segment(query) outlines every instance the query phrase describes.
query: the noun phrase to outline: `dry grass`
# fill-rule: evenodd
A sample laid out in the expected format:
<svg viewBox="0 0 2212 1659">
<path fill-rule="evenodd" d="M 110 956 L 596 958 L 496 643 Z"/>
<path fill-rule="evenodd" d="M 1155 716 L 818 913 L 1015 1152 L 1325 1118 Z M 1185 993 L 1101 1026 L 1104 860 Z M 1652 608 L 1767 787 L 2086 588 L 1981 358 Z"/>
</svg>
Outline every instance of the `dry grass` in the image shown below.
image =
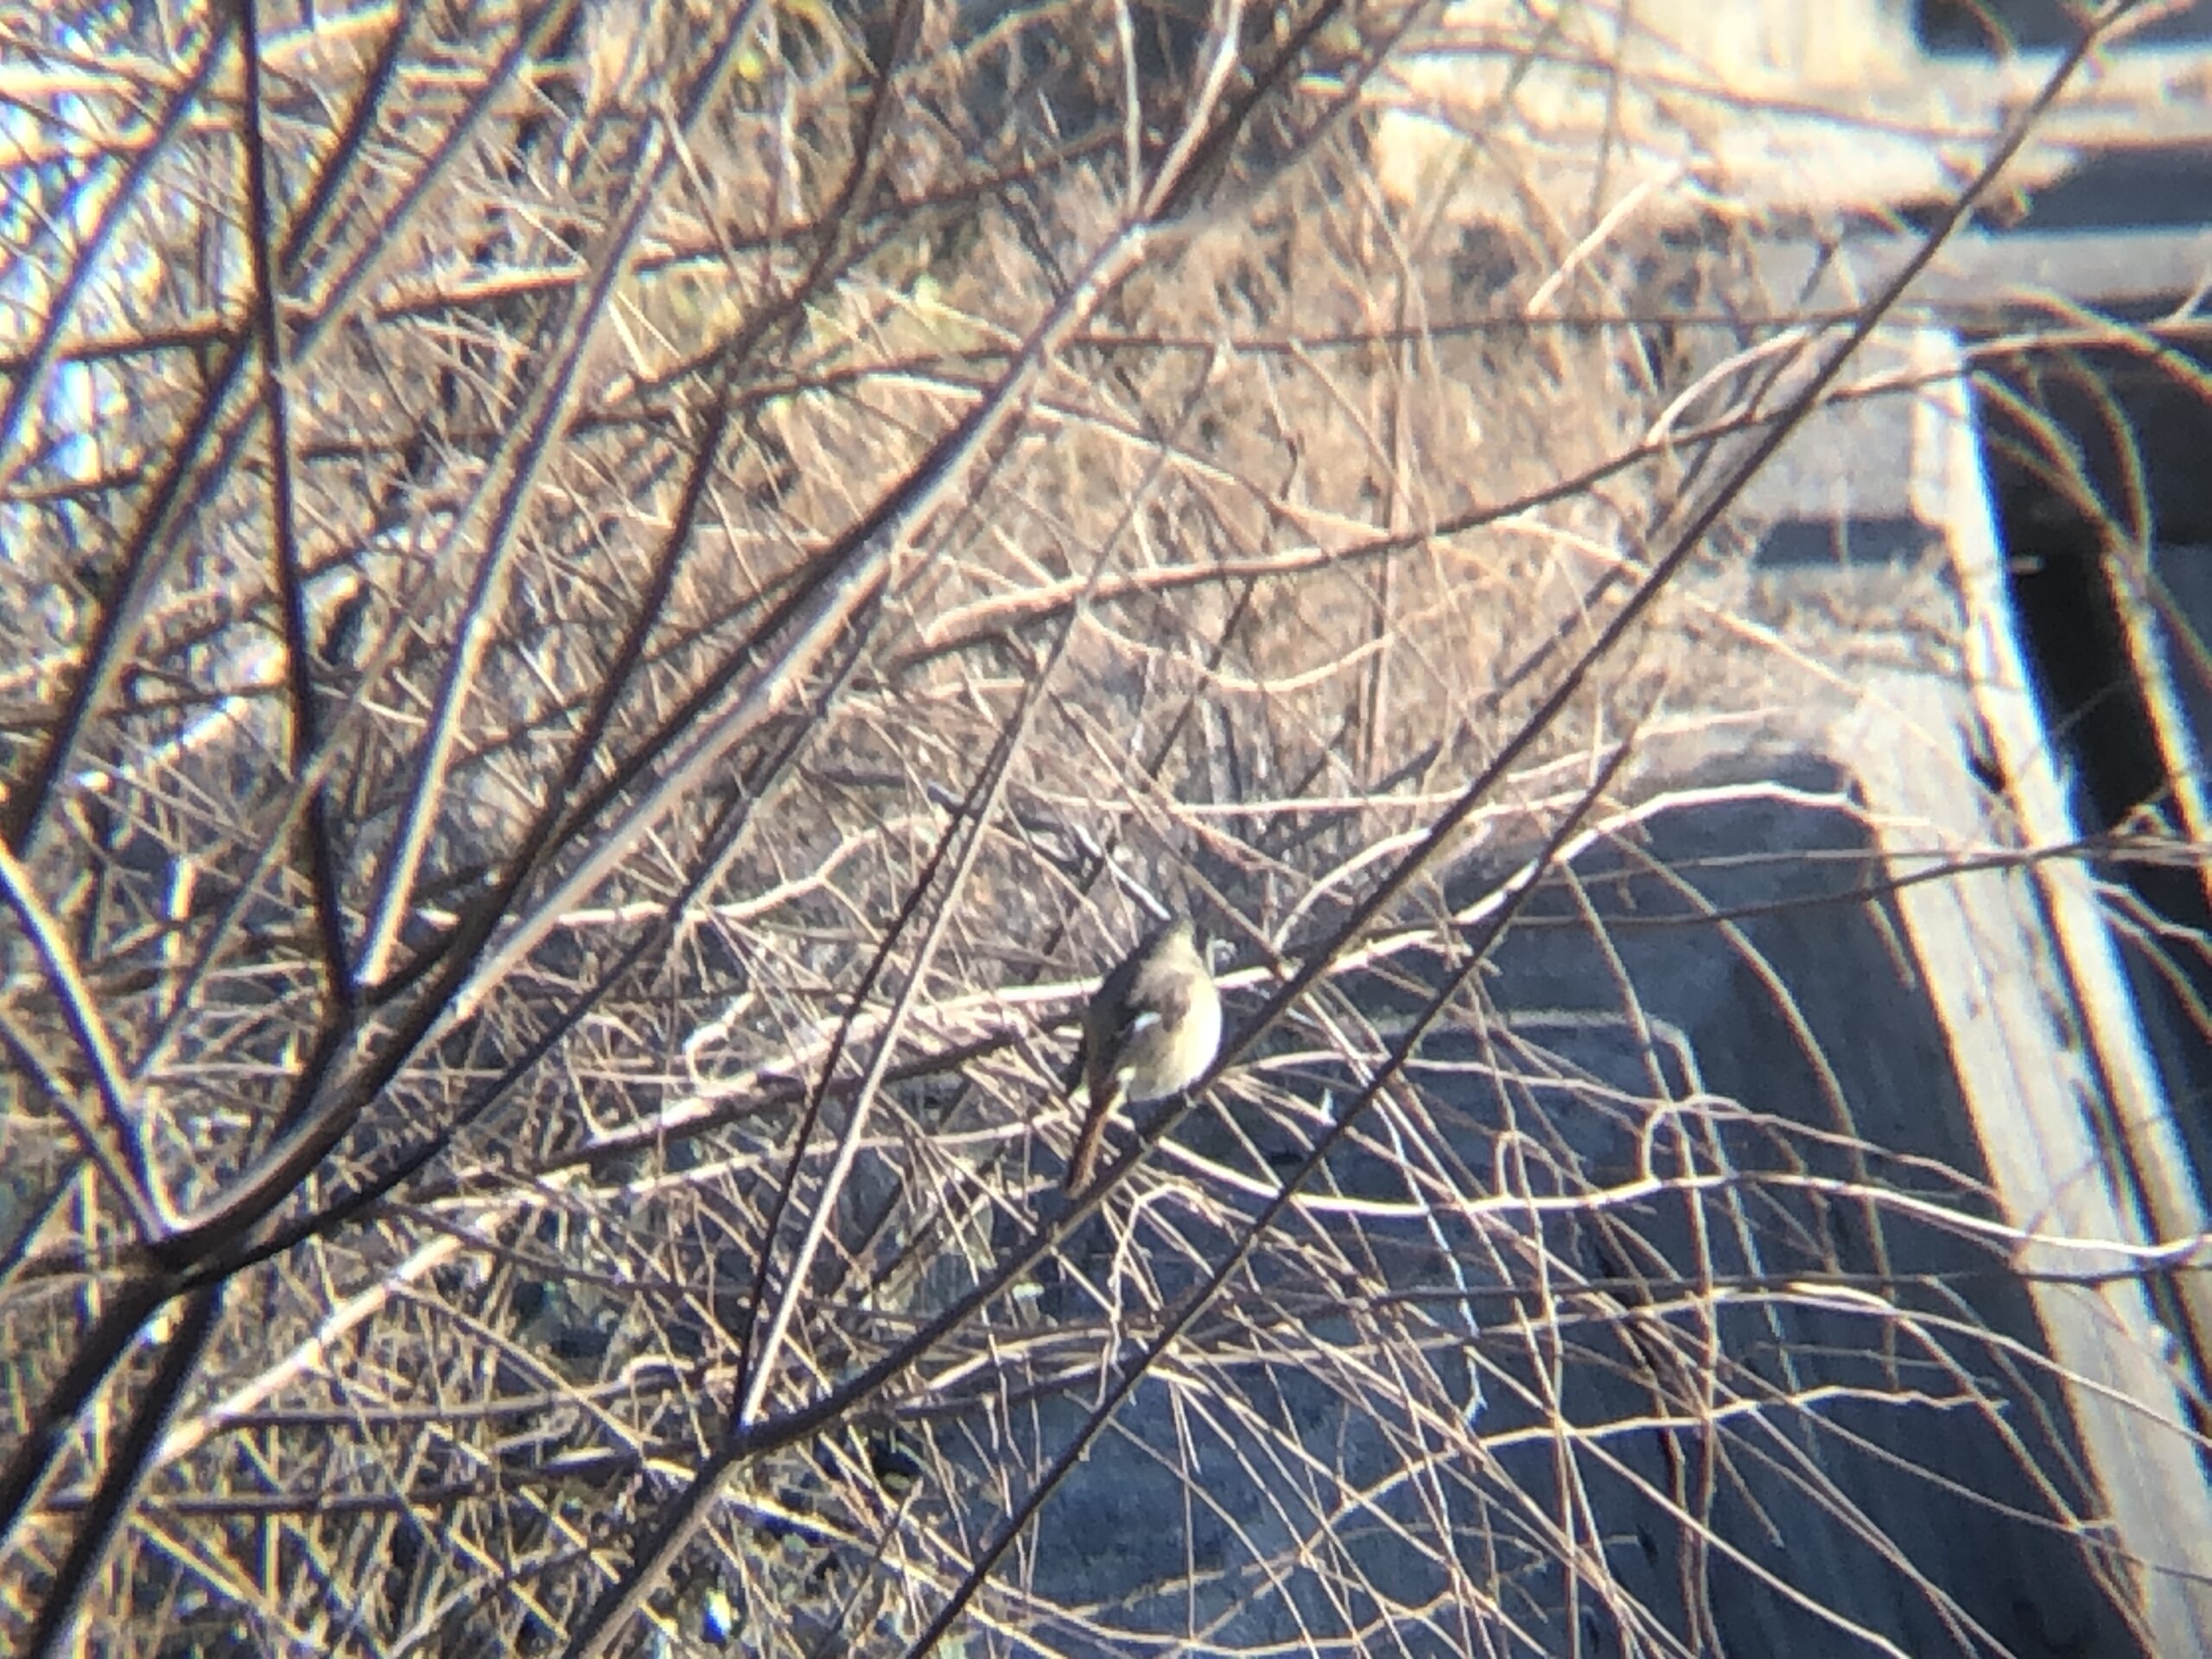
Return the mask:
<svg viewBox="0 0 2212 1659">
<path fill-rule="evenodd" d="M 1758 1546 L 1779 1493 L 1864 1547 L 1870 1572 L 1972 1653 L 2005 1645 L 1828 1465 L 1922 1416 L 1986 1425 L 2054 1539 L 2100 1514 L 2009 1264 L 2017 1243 L 1977 1168 L 1697 1084 L 1630 993 L 1632 915 L 1672 901 L 1738 973 L 1759 969 L 1702 873 L 1652 850 L 1655 791 L 1729 748 L 1754 806 L 1797 798 L 1758 772 L 1899 637 L 1887 601 L 1806 628 L 1758 589 L 1724 486 L 1842 334 L 1774 356 L 1789 298 L 1754 294 L 1745 250 L 1764 225 L 1689 180 L 1615 222 L 1593 144 L 1496 102 L 1491 131 L 1422 200 L 1382 188 L 1376 113 L 1437 17 L 1424 6 L 1254 10 L 1239 41 L 1155 63 L 1156 14 L 1068 1 L 970 30 L 936 3 L 868 29 L 816 4 L 424 7 L 299 10 L 172 6 L 136 34 L 107 13 L 0 9 L 13 67 L 0 667 L 5 1042 L 0 1631 L 111 1653 L 642 1651 L 903 1652 L 956 1609 L 960 1651 L 1708 1651 L 1745 1584 L 1872 1649 L 1888 1638 L 1831 1583 Z M 1242 1064 L 1075 1213 L 1052 1197 L 1074 1123 L 1049 1084 L 1086 977 L 1141 925 L 1143 894 L 1192 906 L 1230 946 Z M 1624 984 L 1602 1039 L 1514 1006 L 1497 953 L 1548 928 L 1598 950 Z M 1835 793 L 1836 847 L 1777 849 L 1789 871 L 1880 877 L 1858 803 Z M 2108 1539 L 2078 1553 L 2123 1629 L 2139 1621 L 2137 1567 Z M 1535 67 L 1561 35 L 1501 6 L 1495 48 Z M 1578 52 L 1617 38 L 1603 12 L 1563 10 Z M 1693 373 L 1739 349 L 1747 367 L 1679 404 Z M 1877 396 L 1883 370 L 1850 366 L 1827 397 Z M 1681 100 L 1653 81 L 1640 145 Z"/>
</svg>

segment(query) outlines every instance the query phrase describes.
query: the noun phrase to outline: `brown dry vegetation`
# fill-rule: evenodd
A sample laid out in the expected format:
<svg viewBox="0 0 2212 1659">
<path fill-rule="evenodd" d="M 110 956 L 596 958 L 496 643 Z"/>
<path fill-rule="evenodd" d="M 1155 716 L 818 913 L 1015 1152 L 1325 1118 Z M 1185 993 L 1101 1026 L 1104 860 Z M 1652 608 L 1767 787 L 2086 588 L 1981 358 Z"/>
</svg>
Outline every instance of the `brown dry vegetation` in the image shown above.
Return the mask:
<svg viewBox="0 0 2212 1659">
<path fill-rule="evenodd" d="M 1424 200 L 1379 184 L 1377 109 L 1435 16 L 1427 6 L 1266 7 L 1162 60 L 1162 13 L 1071 1 L 971 27 L 936 0 L 880 16 L 817 3 L 553 3 L 384 8 L 167 6 L 133 28 L 105 12 L 0 8 L 13 99 L 0 659 L 6 1278 L 0 1290 L 0 1639 L 118 1653 L 695 1651 L 900 1653 L 953 1605 L 964 1651 L 1152 1651 L 1162 1631 L 1222 1649 L 1560 1651 L 1601 1627 L 1642 1652 L 1709 1651 L 1716 1508 L 1769 1448 L 1737 1409 L 1819 1421 L 1787 1364 L 1723 1338 L 1715 1252 L 1651 1227 L 1606 1158 L 1652 1133 L 1649 1108 L 1499 1018 L 1478 970 L 1548 847 L 1596 820 L 1634 848 L 1636 810 L 1692 753 L 1786 748 L 1807 701 L 1910 634 L 1885 605 L 1781 648 L 1730 519 L 1695 524 L 1841 331 L 1654 424 L 1699 364 L 1769 337 L 1742 257 L 1755 225 L 1690 190 L 1602 230 L 1605 165 L 1525 124 L 1513 100 L 1619 46 L 1611 13 L 1497 7 L 1495 125 Z M 1087 978 L 1144 923 L 1137 893 L 1190 907 L 1230 947 L 1238 1065 L 1074 1216 L 1052 1196 L 1074 1124 L 1050 1084 Z M 1862 1274 L 1868 1397 L 2012 1412 L 2056 1529 L 2094 1506 L 2024 1359 L 1963 1312 L 1905 1313 Z M 1065 1497 L 1091 1518 L 1125 1382 L 1172 1497 L 1122 1520 L 1152 1529 L 1214 1503 L 1232 1541 L 1179 1570 L 1070 1579 L 1051 1506 L 1078 1433 L 1102 1437 Z M 1790 1184 L 1835 1151 L 1829 1131 L 1767 1122 L 1748 1154 L 1683 1099 L 1680 1178 L 1748 1171 L 1698 1224 L 1775 1233 L 1802 1303 L 1849 1257 Z M 1679 1552 L 1641 1580 L 1576 1493 L 1618 1476 L 1614 1440 L 1662 1418 L 1703 1425 L 1644 1501 L 1681 1527 Z M 1980 1176 L 1851 1148 L 1867 1218 L 1892 1189 L 1986 1217 Z M 1473 1053 L 1384 1066 L 1429 1000 Z M 1618 1389 L 1570 1409 L 1554 1386 L 1580 1365 Z M 1850 1500 L 1807 1476 L 1803 1501 L 1848 1523 Z"/>
</svg>

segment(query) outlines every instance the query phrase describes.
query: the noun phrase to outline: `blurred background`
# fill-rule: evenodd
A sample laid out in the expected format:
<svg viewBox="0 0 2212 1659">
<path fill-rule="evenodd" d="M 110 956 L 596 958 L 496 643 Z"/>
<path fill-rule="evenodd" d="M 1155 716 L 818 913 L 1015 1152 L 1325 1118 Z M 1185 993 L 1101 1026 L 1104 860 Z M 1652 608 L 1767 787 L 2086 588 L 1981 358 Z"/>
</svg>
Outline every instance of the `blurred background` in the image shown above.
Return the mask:
<svg viewBox="0 0 2212 1659">
<path fill-rule="evenodd" d="M 1954 0 L 667 0 L 134 4 L 0 8 L 0 1643 L 23 1653 L 2113 1655 L 2212 1648 L 2212 1495 L 2206 1484 L 2207 719 L 2212 719 L 2212 5 Z M 1213 941 L 1230 1035 L 1217 1078 L 1116 1124 L 1103 1188 L 1072 1208 L 1058 1189 L 1078 1119 L 1055 1084 L 1097 975 L 1173 910 Z"/>
</svg>

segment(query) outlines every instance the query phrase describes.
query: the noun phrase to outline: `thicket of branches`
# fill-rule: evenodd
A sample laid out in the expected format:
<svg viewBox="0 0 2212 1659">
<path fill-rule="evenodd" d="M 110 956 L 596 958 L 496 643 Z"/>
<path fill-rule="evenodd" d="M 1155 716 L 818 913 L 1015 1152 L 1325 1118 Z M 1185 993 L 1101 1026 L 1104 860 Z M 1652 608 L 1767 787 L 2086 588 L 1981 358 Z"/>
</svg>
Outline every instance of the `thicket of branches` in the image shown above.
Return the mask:
<svg viewBox="0 0 2212 1659">
<path fill-rule="evenodd" d="M 126 1653 L 596 1651 L 1712 1651 L 1714 1573 L 1810 1599 L 1714 1520 L 1758 1471 L 1847 1530 L 1864 1517 L 1817 1470 L 1837 1384 L 1792 1369 L 1815 1341 L 1887 1356 L 1848 1384 L 1857 1398 L 2005 1422 L 2054 1536 L 2095 1518 L 2040 1360 L 1946 1290 L 1914 1298 L 1864 1266 L 1891 1197 L 1961 1217 L 1965 1265 L 2001 1278 L 2007 1245 L 1980 1178 L 1715 1099 L 1656 1062 L 1643 1090 L 1500 1014 L 1482 965 L 1530 902 L 1602 941 L 1603 910 L 1559 870 L 1634 839 L 1666 762 L 1839 675 L 1747 617 L 1733 493 L 1809 401 L 1872 393 L 1844 357 L 1885 300 L 1791 337 L 1742 285 L 1751 223 L 1697 188 L 1701 94 L 1679 73 L 1611 83 L 1618 122 L 1571 144 L 1521 100 L 1604 79 L 1636 26 L 1626 10 L 1507 6 L 1458 46 L 1491 90 L 1480 139 L 1414 200 L 1384 187 L 1382 115 L 1440 20 L 1433 7 L 710 3 L 247 4 L 10 8 L 0 685 L 3 1100 L 0 1642 Z M 1230 947 L 1230 1051 L 1188 1112 L 1120 1128 L 1104 1186 L 1073 1208 L 1056 1196 L 1075 1121 L 1052 1084 L 1090 980 L 1164 905 L 1187 908 Z M 1610 168 L 1657 132 L 1691 147 L 1672 205 L 1613 215 Z M 1891 1559 L 1897 1584 L 1992 1650 L 1929 1579 Z M 1618 1498 L 1665 1521 L 1624 1537 L 1599 1511 Z M 2099 1552 L 2089 1569 L 2130 1607 L 2131 1564 Z M 1744 353 L 1687 400 L 1688 365 Z"/>
</svg>

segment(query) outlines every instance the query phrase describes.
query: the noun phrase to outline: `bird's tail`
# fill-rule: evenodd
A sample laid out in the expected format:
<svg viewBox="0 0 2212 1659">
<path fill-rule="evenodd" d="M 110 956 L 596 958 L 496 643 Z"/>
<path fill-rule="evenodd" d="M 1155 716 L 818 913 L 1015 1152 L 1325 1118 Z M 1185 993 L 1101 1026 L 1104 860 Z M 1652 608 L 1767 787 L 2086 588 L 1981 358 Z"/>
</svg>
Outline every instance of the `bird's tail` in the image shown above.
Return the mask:
<svg viewBox="0 0 2212 1659">
<path fill-rule="evenodd" d="M 1103 1145 L 1104 1135 L 1115 1109 L 1122 1097 L 1122 1090 L 1117 1088 L 1103 1096 L 1094 1096 L 1075 1146 L 1064 1181 L 1064 1190 L 1072 1194 L 1089 1185 Z"/>
</svg>

